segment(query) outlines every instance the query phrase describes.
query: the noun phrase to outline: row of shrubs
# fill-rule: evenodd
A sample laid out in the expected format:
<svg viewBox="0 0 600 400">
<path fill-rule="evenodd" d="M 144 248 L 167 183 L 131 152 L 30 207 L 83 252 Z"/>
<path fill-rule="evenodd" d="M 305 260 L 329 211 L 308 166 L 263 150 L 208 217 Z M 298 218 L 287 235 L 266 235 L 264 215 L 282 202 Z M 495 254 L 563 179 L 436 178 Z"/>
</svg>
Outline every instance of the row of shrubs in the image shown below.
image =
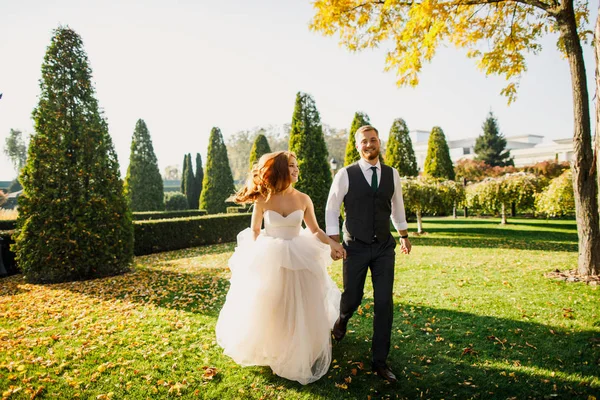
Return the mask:
<svg viewBox="0 0 600 400">
<path fill-rule="evenodd" d="M 167 219 L 189 217 L 208 215 L 206 210 L 176 210 L 174 211 L 158 211 L 136 212 L 132 212 L 132 219 L 135 221 L 152 220 Z"/>
<path fill-rule="evenodd" d="M 134 221 L 157 220 L 179 218 L 187 218 L 197 216 L 202 216 L 207 215 L 207 210 L 177 210 L 175 211 L 159 211 L 137 212 L 132 212 L 132 220 Z M 16 229 L 16 219 L 8 219 L 6 220 L 0 220 L 0 231 L 6 231 Z"/>
<path fill-rule="evenodd" d="M 134 252 L 137 256 L 204 245 L 231 242 L 235 241 L 238 233 L 244 229 L 250 226 L 251 214 L 244 213 L 236 214 L 218 214 L 206 216 L 195 216 L 184 218 L 136 221 L 133 223 L 134 229 Z M 12 244 L 12 230 L 0 230 L 0 238 L 4 244 Z M 15 254 L 7 254 L 6 247 L 1 256 L 7 259 L 12 259 Z"/>
<path fill-rule="evenodd" d="M 171 219 L 139 221 L 134 222 L 134 255 L 141 255 L 205 245 L 230 242 L 236 241 L 237 233 L 250 226 L 251 214 L 245 213 L 243 214 L 219 214 L 195 217 Z"/>
</svg>

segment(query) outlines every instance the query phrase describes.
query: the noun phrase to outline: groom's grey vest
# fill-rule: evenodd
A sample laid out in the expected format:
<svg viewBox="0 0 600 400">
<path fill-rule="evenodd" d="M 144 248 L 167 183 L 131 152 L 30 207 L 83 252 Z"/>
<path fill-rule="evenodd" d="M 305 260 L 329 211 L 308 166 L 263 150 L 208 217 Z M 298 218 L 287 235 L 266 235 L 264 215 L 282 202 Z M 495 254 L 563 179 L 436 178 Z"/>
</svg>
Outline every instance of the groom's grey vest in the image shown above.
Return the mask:
<svg viewBox="0 0 600 400">
<path fill-rule="evenodd" d="M 391 234 L 390 229 L 391 201 L 394 191 L 393 169 L 388 166 L 381 164 L 381 176 L 377 191 L 373 191 L 357 162 L 346 168 L 349 182 L 348 192 L 344 198 L 345 220 L 343 226 L 344 238 L 354 238 L 366 243 L 372 243 L 375 237 L 381 242 L 387 240 Z"/>
</svg>

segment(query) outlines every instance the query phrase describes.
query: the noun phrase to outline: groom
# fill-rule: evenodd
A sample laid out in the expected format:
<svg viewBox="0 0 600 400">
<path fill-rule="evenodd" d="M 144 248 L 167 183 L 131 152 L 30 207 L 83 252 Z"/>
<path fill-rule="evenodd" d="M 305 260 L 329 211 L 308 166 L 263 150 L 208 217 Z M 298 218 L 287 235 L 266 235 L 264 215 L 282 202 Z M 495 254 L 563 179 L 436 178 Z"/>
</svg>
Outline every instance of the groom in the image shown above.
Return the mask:
<svg viewBox="0 0 600 400">
<path fill-rule="evenodd" d="M 374 313 L 372 345 L 372 369 L 382 378 L 390 382 L 396 382 L 396 378 L 386 362 L 390 347 L 393 313 L 393 291 L 396 242 L 390 231 L 390 215 L 393 224 L 400 236 L 401 251 L 406 254 L 410 253 L 411 245 L 409 240 L 399 173 L 394 168 L 381 164 L 379 160 L 380 143 L 378 132 L 374 127 L 367 125 L 359 128 L 355 135 L 355 143 L 360 156 L 360 160 L 340 170 L 335 177 L 330 190 L 326 208 L 326 233 L 334 240 L 340 241 L 338 221 L 342 202 L 345 209 L 345 220 L 343 225 L 345 257 L 343 263 L 343 278 L 344 290 L 341 298 L 340 315 L 334 325 L 332 332 L 336 341 L 342 340 L 346 333 L 348 321 L 361 303 L 368 268 L 370 267 L 374 292 Z M 332 254 L 334 259 L 344 258 L 342 254 Z"/>
</svg>

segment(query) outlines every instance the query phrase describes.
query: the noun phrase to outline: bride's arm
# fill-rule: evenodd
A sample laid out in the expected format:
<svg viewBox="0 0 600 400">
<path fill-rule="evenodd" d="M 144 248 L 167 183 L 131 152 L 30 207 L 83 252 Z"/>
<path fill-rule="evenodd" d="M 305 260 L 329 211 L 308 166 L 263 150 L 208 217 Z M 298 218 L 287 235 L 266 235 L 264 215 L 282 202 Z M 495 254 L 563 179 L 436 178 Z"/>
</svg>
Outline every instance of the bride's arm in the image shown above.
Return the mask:
<svg viewBox="0 0 600 400">
<path fill-rule="evenodd" d="M 308 229 L 322 242 L 330 246 L 332 253 L 332 259 L 335 254 L 339 254 L 340 255 L 334 259 L 338 259 L 341 257 L 346 258 L 346 251 L 340 243 L 335 241 L 326 234 L 319 226 L 315 215 L 313 202 L 307 194 L 306 197 L 304 216 L 304 221 Z"/>
<path fill-rule="evenodd" d="M 254 203 L 251 224 L 251 229 L 253 233 L 253 239 L 256 240 L 260 233 L 262 224 L 263 216 L 263 204 L 259 200 Z"/>
</svg>

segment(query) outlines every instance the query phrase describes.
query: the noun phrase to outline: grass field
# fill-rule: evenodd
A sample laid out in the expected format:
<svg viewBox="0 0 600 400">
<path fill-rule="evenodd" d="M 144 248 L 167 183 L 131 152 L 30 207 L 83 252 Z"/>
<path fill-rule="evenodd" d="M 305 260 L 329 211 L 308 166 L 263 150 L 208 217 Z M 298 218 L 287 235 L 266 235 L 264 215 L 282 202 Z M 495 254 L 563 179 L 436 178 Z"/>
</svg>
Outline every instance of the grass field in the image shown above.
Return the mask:
<svg viewBox="0 0 600 400">
<path fill-rule="evenodd" d="M 234 398 L 279 399 L 423 399 L 593 399 L 600 396 L 600 288 L 582 283 L 570 283 L 545 277 L 546 272 L 575 269 L 577 260 L 577 235 L 574 221 L 511 219 L 508 226 L 501 226 L 498 219 L 471 219 L 431 218 L 424 221 L 425 234 L 411 238 L 414 248 L 409 256 L 398 254 L 395 281 L 395 317 L 389 362 L 400 381 L 392 386 L 370 373 L 370 337 L 372 330 L 373 290 L 368 282 L 362 306 L 351 320 L 347 337 L 333 348 L 334 361 L 328 374 L 316 383 L 305 386 L 276 377 L 266 367 L 238 368 L 215 343 L 214 327 L 228 288 L 227 262 L 235 244 L 209 246 L 136 258 L 132 273 L 104 279 L 53 285 L 31 285 L 18 276 L 0 280 L 0 394 L 9 399 L 50 398 L 120 399 L 189 398 L 224 399 Z M 341 285 L 341 261 L 329 267 L 334 280 Z"/>
</svg>

